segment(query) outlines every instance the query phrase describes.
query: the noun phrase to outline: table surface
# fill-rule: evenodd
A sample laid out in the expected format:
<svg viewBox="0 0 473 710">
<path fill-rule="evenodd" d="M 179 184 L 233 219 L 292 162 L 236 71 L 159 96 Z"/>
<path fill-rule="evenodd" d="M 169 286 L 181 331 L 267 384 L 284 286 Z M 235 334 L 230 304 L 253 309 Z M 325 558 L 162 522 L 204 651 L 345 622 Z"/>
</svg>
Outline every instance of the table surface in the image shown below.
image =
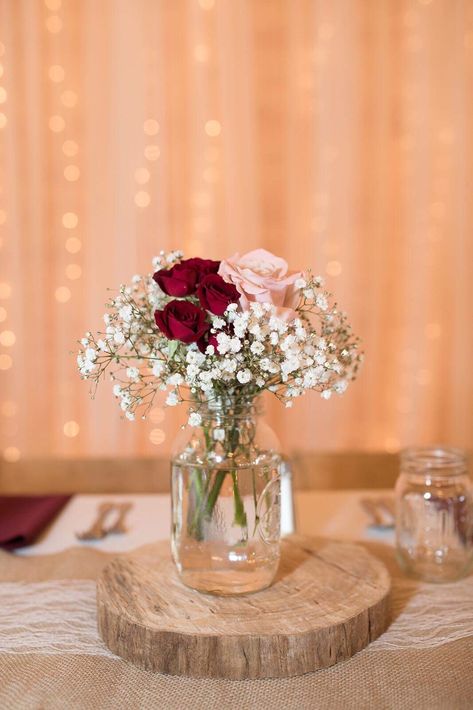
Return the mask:
<svg viewBox="0 0 473 710">
<path fill-rule="evenodd" d="M 24 556 L 52 554 L 75 546 L 88 547 L 108 552 L 122 552 L 131 550 L 148 543 L 168 538 L 170 527 L 170 495 L 134 494 L 100 495 L 90 494 L 74 496 L 51 525 L 34 545 L 17 550 L 16 554 Z M 294 495 L 296 530 L 286 529 L 286 533 L 296 532 L 303 535 L 329 537 L 344 540 L 376 540 L 389 543 L 393 543 L 394 533 L 392 529 L 382 530 L 368 526 L 369 520 L 359 503 L 360 491 L 296 491 Z M 98 541 L 78 542 L 75 533 L 87 529 L 96 516 L 98 504 L 106 501 L 131 502 L 132 508 L 127 517 L 128 533 L 121 535 L 112 535 Z M 362 497 L 386 496 L 386 490 L 365 490 Z"/>
<path fill-rule="evenodd" d="M 394 559 L 393 532 L 367 527 L 368 519 L 359 503 L 361 496 L 387 495 L 387 490 L 295 490 L 296 532 L 306 535 L 358 541 L 387 565 L 392 581 L 392 624 L 382 636 L 345 663 L 293 678 L 252 681 L 238 681 L 179 678 L 143 671 L 113 655 L 97 636 L 95 580 L 112 555 L 144 546 L 168 535 L 170 518 L 169 495 L 105 494 L 75 496 L 36 544 L 13 555 L 0 551 L 0 708 L 8 710 L 135 710 L 139 708 L 166 710 L 234 710 L 276 709 L 295 710 L 411 710 L 470 710 L 473 706 L 473 575 L 453 584 L 435 585 L 416 582 L 403 576 Z M 98 503 L 105 500 L 132 501 L 128 533 L 92 543 L 78 543 L 74 533 L 90 526 Z"/>
</svg>

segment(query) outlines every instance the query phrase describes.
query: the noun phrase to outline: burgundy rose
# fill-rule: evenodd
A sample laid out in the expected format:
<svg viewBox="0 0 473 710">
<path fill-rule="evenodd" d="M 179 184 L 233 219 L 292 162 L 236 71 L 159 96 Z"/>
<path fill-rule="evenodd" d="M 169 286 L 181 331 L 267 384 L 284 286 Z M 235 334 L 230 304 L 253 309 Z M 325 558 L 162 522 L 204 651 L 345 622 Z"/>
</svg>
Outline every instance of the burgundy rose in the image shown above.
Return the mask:
<svg viewBox="0 0 473 710">
<path fill-rule="evenodd" d="M 154 279 L 164 293 L 171 296 L 178 297 L 183 297 L 195 293 L 197 282 L 197 270 L 191 266 L 186 266 L 184 261 L 175 265 L 170 270 L 163 269 L 156 272 L 153 276 Z"/>
<path fill-rule="evenodd" d="M 153 277 L 160 287 L 162 291 L 168 295 L 176 297 L 183 297 L 194 294 L 198 285 L 205 275 L 218 272 L 220 261 L 209 260 L 197 257 L 181 261 L 169 269 L 163 269 L 156 272 Z"/>
<path fill-rule="evenodd" d="M 215 350 L 215 354 L 218 354 L 217 348 L 218 342 L 216 334 L 211 334 L 208 330 L 201 339 L 197 343 L 200 351 L 204 354 L 208 345 L 212 345 Z"/>
<path fill-rule="evenodd" d="M 232 284 L 225 282 L 221 276 L 217 274 L 208 274 L 201 281 L 197 289 L 197 295 L 202 307 L 214 314 L 219 316 L 223 315 L 229 304 L 239 302 L 240 294 L 236 287 Z"/>
<path fill-rule="evenodd" d="M 180 262 L 181 265 L 185 265 L 187 268 L 191 268 L 195 270 L 197 274 L 197 284 L 206 275 L 210 273 L 217 273 L 221 263 L 222 262 L 208 259 L 203 259 L 199 257 L 195 257 L 184 260 Z"/>
<path fill-rule="evenodd" d="M 166 305 L 163 310 L 156 310 L 154 315 L 156 324 L 160 331 L 168 338 L 172 340 L 177 340 L 187 343 L 197 342 L 203 337 L 210 328 L 210 324 L 206 319 L 206 313 L 199 307 L 187 301 L 173 300 Z"/>
</svg>

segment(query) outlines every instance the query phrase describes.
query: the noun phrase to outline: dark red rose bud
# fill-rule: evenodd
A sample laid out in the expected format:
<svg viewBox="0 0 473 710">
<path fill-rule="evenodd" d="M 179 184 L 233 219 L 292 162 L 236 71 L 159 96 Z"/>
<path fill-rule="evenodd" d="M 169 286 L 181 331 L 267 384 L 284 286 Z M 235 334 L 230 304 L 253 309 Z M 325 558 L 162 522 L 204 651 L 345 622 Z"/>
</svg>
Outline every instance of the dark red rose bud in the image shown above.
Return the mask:
<svg viewBox="0 0 473 710">
<path fill-rule="evenodd" d="M 207 320 L 207 314 L 200 308 L 192 303 L 185 301 L 173 300 L 166 305 L 163 310 L 156 310 L 154 315 L 156 324 L 160 331 L 169 339 L 174 340 L 178 340 L 187 344 L 200 341 L 210 328 L 210 324 Z"/>
<path fill-rule="evenodd" d="M 170 269 L 163 269 L 156 272 L 153 276 L 154 279 L 164 293 L 174 297 L 183 297 L 195 293 L 197 282 L 197 272 L 194 267 L 187 266 L 182 262 L 175 265 Z"/>
<path fill-rule="evenodd" d="M 215 349 L 215 354 L 218 354 L 217 348 L 218 344 L 218 340 L 217 339 L 216 334 L 210 334 L 208 331 L 198 342 L 197 344 L 201 352 L 204 353 L 208 345 L 212 345 Z"/>
<path fill-rule="evenodd" d="M 239 301 L 240 295 L 236 287 L 232 284 L 225 282 L 221 276 L 217 274 L 209 274 L 203 278 L 198 287 L 197 294 L 202 307 L 216 315 L 221 316 L 231 303 L 235 303 Z"/>
<path fill-rule="evenodd" d="M 195 270 L 197 274 L 197 283 L 206 275 L 210 273 L 217 273 L 221 263 L 222 262 L 208 259 L 203 259 L 199 257 L 195 257 L 181 261 L 180 264 Z"/>
</svg>

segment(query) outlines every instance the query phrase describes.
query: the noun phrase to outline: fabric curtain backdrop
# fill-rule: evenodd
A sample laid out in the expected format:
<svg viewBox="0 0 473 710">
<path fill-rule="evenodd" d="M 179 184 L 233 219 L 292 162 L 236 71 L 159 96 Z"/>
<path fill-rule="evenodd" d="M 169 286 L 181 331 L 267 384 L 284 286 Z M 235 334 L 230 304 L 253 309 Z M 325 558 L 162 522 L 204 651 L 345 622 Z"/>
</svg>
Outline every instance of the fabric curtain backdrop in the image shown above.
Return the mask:
<svg viewBox="0 0 473 710">
<path fill-rule="evenodd" d="M 402 444 L 438 441 L 467 446 L 473 425 L 473 330 L 469 319 L 473 295 L 473 2 L 463 0 L 0 0 L 0 138 L 1 142 L 0 383 L 1 450 L 6 461 L 41 455 L 166 455 L 181 414 L 156 406 L 149 422 L 123 422 L 108 382 L 90 402 L 87 383 L 80 381 L 72 352 L 85 331 L 100 326 L 108 288 L 150 268 L 151 257 L 161 249 L 183 248 L 187 254 L 216 258 L 262 246 L 284 256 L 295 267 L 311 266 L 324 275 L 364 342 L 366 363 L 360 378 L 344 397 L 326 402 L 308 395 L 290 411 L 268 402 L 269 415 L 286 448 L 353 448 L 395 450 Z"/>
</svg>

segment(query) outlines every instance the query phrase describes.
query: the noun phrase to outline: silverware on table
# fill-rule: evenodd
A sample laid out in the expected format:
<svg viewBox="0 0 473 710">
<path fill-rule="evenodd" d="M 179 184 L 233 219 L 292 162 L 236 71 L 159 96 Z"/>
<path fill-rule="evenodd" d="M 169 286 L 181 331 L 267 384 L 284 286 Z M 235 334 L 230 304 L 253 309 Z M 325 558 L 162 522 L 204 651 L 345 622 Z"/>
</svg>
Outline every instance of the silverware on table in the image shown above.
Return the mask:
<svg viewBox="0 0 473 710">
<path fill-rule="evenodd" d="M 370 525 L 382 529 L 387 529 L 394 528 L 395 524 L 395 518 L 394 501 L 387 497 L 380 497 L 376 498 L 360 498 L 360 504 L 371 520 Z"/>
<path fill-rule="evenodd" d="M 128 513 L 132 508 L 132 503 L 128 502 L 121 503 L 114 504 L 115 509 L 118 511 L 118 516 L 113 524 L 105 529 L 105 534 L 123 534 L 127 532 L 128 528 L 125 524 L 125 519 Z"/>
<path fill-rule="evenodd" d="M 98 505 L 96 518 L 88 529 L 80 533 L 76 533 L 77 539 L 85 541 L 90 540 L 99 540 L 106 536 L 105 525 L 106 519 L 114 508 L 116 504 L 109 502 L 104 502 Z"/>
</svg>

